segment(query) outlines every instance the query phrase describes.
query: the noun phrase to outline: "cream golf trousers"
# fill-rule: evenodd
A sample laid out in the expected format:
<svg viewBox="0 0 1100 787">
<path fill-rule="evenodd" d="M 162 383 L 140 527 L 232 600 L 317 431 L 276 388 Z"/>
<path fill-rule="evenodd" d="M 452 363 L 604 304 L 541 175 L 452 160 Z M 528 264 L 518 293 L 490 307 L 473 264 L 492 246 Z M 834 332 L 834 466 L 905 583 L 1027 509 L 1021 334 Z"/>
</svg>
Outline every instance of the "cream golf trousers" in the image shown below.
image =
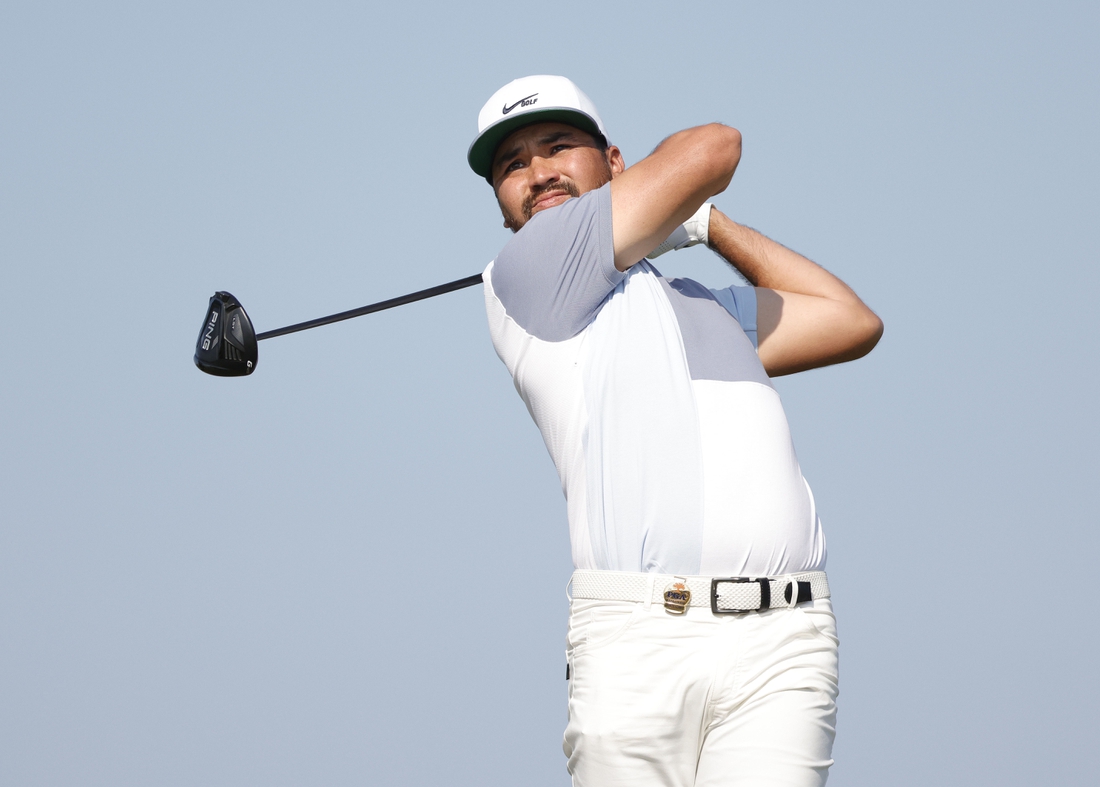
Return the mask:
<svg viewBox="0 0 1100 787">
<path fill-rule="evenodd" d="M 826 782 L 835 730 L 838 669 L 836 625 L 829 598 L 758 613 L 716 616 L 707 608 L 691 607 L 683 617 L 669 614 L 662 605 L 573 599 L 567 640 L 569 719 L 563 740 L 574 787 L 780 787 L 818 787 Z"/>
</svg>

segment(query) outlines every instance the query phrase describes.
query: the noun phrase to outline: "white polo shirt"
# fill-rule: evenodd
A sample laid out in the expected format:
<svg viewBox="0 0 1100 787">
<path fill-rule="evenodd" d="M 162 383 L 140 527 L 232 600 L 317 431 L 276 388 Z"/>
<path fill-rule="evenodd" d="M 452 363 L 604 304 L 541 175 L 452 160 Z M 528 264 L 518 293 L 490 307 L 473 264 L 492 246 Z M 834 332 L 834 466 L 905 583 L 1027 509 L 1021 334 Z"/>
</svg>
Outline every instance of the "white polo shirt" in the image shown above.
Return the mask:
<svg viewBox="0 0 1100 787">
<path fill-rule="evenodd" d="M 802 475 L 780 399 L 755 354 L 756 290 L 745 286 L 713 291 L 693 281 L 663 278 L 647 260 L 624 272 L 615 269 L 609 184 L 534 216 L 484 271 L 485 295 L 491 337 L 544 439 L 566 494 L 573 560 L 576 568 L 692 575 L 776 575 L 824 568 L 826 549 L 812 494 Z"/>
</svg>

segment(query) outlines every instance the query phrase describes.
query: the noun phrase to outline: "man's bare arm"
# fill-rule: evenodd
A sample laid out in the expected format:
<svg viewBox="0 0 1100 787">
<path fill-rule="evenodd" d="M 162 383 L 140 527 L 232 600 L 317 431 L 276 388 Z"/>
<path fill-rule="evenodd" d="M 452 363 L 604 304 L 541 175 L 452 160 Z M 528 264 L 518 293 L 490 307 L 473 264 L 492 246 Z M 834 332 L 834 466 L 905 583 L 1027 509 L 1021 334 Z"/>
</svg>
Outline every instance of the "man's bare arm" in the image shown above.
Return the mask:
<svg viewBox="0 0 1100 787">
<path fill-rule="evenodd" d="M 704 202 L 727 187 L 740 160 L 741 136 L 737 130 L 720 124 L 710 124 L 679 132 L 667 138 L 647 157 L 612 179 L 611 190 L 615 260 L 616 267 L 624 272 L 657 246 L 678 226 L 692 216 Z"/>
<path fill-rule="evenodd" d="M 883 323 L 844 282 L 803 256 L 749 228 L 734 222 L 716 209 L 711 210 L 708 245 L 735 267 L 757 288 L 759 356 L 769 376 L 778 376 L 857 359 L 869 353 L 882 335 Z"/>
</svg>

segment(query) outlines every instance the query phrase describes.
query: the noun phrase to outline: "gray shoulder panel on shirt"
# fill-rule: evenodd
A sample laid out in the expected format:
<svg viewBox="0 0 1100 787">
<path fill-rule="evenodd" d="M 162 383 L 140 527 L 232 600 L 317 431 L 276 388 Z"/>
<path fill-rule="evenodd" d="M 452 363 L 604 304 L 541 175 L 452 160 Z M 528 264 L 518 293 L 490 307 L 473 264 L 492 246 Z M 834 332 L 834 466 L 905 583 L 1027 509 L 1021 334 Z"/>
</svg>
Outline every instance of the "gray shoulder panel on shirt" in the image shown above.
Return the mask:
<svg viewBox="0 0 1100 787">
<path fill-rule="evenodd" d="M 770 387 L 771 383 L 760 362 L 752 343 L 733 315 L 717 300 L 711 290 L 690 279 L 661 279 L 677 318 L 692 380 L 744 381 L 761 383 Z"/>
<path fill-rule="evenodd" d="M 748 285 L 736 285 L 717 290 L 710 290 L 719 303 L 735 318 L 752 343 L 754 348 L 758 348 L 757 311 L 757 299 L 755 287 Z"/>
<path fill-rule="evenodd" d="M 492 285 L 507 314 L 529 334 L 547 341 L 565 341 L 580 332 L 595 318 L 607 296 L 625 276 L 615 268 L 612 228 L 610 188 L 608 184 L 534 216 L 509 242 L 495 260 L 492 272 Z"/>
</svg>

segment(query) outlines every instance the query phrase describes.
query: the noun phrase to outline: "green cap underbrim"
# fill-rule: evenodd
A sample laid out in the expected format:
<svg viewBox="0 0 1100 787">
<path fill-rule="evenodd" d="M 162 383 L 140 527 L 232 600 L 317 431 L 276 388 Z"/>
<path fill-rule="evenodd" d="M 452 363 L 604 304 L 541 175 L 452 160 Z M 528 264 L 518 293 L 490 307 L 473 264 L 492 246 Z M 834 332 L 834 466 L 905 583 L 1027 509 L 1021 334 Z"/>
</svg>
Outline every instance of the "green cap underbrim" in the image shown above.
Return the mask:
<svg viewBox="0 0 1100 787">
<path fill-rule="evenodd" d="M 522 127 L 541 122 L 560 122 L 569 124 L 602 139 L 603 135 L 596 123 L 587 115 L 574 108 L 551 108 L 529 111 L 513 117 L 506 117 L 485 129 L 470 146 L 467 157 L 470 166 L 476 174 L 491 181 L 490 176 L 494 156 L 498 147 L 509 134 Z"/>
</svg>

